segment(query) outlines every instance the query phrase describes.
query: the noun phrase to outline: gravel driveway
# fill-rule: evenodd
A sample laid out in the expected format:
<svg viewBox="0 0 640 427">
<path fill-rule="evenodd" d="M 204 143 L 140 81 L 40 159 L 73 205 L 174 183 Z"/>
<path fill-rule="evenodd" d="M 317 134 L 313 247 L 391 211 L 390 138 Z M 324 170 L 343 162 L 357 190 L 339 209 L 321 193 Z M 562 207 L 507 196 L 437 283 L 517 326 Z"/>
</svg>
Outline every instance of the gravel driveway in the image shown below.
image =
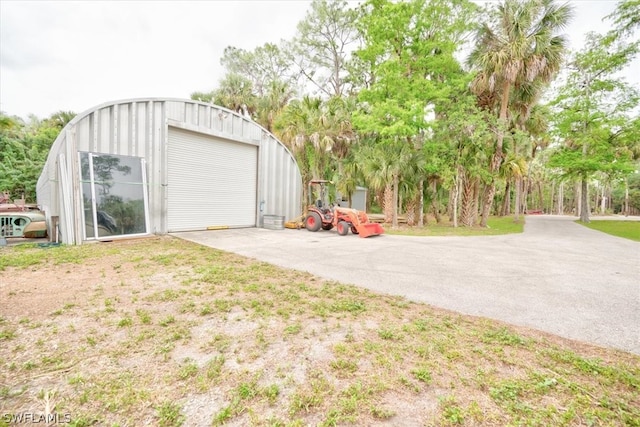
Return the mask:
<svg viewBox="0 0 640 427">
<path fill-rule="evenodd" d="M 309 232 L 305 230 L 267 230 L 258 228 L 174 233 L 181 238 L 285 267 L 309 272 L 322 277 L 360 286 L 379 292 L 404 296 L 409 299 L 468 314 L 497 319 L 513 324 L 530 327 L 569 338 L 624 350 L 640 354 L 640 243 L 594 231 L 573 222 L 574 216 L 527 216 L 524 234 L 480 237 L 416 237 L 383 235 L 364 239 L 351 235 L 343 237 L 332 231 Z"/>
</svg>

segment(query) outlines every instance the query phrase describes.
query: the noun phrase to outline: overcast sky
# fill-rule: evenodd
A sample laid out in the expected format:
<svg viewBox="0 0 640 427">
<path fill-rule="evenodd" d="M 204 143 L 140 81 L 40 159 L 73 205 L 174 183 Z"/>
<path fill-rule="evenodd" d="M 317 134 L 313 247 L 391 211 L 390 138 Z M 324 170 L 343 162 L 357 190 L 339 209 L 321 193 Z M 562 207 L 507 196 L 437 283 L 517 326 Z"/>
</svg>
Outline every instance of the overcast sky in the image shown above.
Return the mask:
<svg viewBox="0 0 640 427">
<path fill-rule="evenodd" d="M 0 111 L 25 118 L 32 113 L 42 119 L 60 110 L 79 113 L 107 101 L 143 97 L 165 97 L 188 98 L 192 92 L 213 90 L 224 73 L 220 61 L 225 47 L 230 45 L 250 50 L 269 42 L 277 43 L 283 39 L 290 39 L 295 35 L 297 23 L 303 19 L 311 3 L 307 0 L 112 1 L 46 1 L 0 0 Z M 576 15 L 568 33 L 573 46 L 579 48 L 587 31 L 605 32 L 609 26 L 601 20 L 614 9 L 616 2 L 612 0 L 574 0 Z M 629 73 L 629 80 L 640 86 L 639 72 Z"/>
</svg>

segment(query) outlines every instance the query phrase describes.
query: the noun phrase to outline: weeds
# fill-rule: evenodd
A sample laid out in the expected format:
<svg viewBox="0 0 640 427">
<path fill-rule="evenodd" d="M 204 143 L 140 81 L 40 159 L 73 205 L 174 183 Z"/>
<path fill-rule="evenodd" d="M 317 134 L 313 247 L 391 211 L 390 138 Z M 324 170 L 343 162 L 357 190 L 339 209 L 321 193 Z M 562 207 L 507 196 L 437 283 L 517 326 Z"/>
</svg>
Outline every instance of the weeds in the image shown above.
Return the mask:
<svg viewBox="0 0 640 427">
<path fill-rule="evenodd" d="M 165 401 L 156 408 L 156 417 L 158 421 L 158 425 L 161 427 L 178 427 L 182 425 L 185 420 L 185 416 L 181 413 L 182 409 L 177 403 L 169 401 Z"/>
<path fill-rule="evenodd" d="M 142 324 L 148 325 L 152 323 L 152 319 L 151 314 L 147 311 L 143 309 L 136 309 L 136 314 Z"/>
<path fill-rule="evenodd" d="M 413 369 L 412 373 L 416 379 L 423 382 L 427 384 L 429 384 L 432 380 L 431 372 L 426 368 L 421 368 L 417 369 Z"/>
<path fill-rule="evenodd" d="M 0 331 L 0 341 L 9 340 L 10 340 L 16 337 L 16 331 L 14 328 L 10 328 L 6 327 L 8 328 L 2 328 Z"/>
<path fill-rule="evenodd" d="M 183 363 L 178 372 L 178 380 L 185 380 L 192 377 L 195 377 L 199 370 L 198 366 L 193 360 L 187 359 Z"/>
</svg>

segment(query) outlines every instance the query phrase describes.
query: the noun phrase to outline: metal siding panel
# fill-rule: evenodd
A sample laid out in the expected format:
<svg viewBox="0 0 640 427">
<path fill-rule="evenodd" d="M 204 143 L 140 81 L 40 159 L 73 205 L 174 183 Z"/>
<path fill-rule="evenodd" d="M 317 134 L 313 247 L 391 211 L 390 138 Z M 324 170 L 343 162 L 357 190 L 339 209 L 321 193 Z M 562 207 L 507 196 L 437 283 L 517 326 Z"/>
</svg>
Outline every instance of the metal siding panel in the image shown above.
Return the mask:
<svg viewBox="0 0 640 427">
<path fill-rule="evenodd" d="M 67 166 L 64 154 L 60 154 L 58 164 L 59 168 L 60 184 L 61 188 L 59 205 L 61 206 L 60 213 L 60 220 L 59 224 L 60 228 L 61 242 L 68 244 L 74 244 L 75 242 L 73 230 L 73 208 L 72 206 L 71 183 L 68 175 Z"/>
<path fill-rule="evenodd" d="M 91 133 L 90 138 L 91 138 L 88 142 L 90 146 L 87 151 L 98 152 L 99 148 L 98 146 L 99 132 L 99 115 L 100 111 L 99 110 L 92 113 L 89 118 L 90 122 L 90 131 Z"/>
<path fill-rule="evenodd" d="M 137 132 L 138 124 L 137 109 L 137 105 L 134 101 L 130 106 L 128 110 L 128 116 L 129 128 L 127 133 L 130 142 L 132 155 L 139 157 L 145 157 L 144 152 L 140 147 L 138 143 Z"/>
<path fill-rule="evenodd" d="M 36 184 L 36 202 L 49 218 L 52 215 L 58 215 L 55 213 L 55 207 L 53 201 L 53 188 L 57 183 L 55 176 L 55 167 L 58 165 L 49 160 L 48 159 L 43 168 L 43 170 Z"/>
<path fill-rule="evenodd" d="M 257 181 L 257 147 L 251 145 L 223 140 L 218 138 L 178 129 L 171 128 L 169 133 L 168 156 L 168 231 L 177 231 L 205 229 L 209 226 L 251 227 L 255 225 Z"/>
<path fill-rule="evenodd" d="M 117 144 L 122 151 L 121 154 L 129 156 L 135 156 L 136 154 L 130 137 L 130 133 L 132 129 L 129 112 L 130 104 L 128 103 L 118 105 L 118 110 L 117 137 Z"/>
<path fill-rule="evenodd" d="M 183 116 L 182 122 L 186 123 L 193 124 L 193 118 L 192 109 L 191 109 L 189 104 L 187 103 L 183 103 L 182 108 L 182 118 Z"/>
<path fill-rule="evenodd" d="M 261 143 L 261 150 L 263 150 L 261 184 L 261 198 L 264 202 L 264 210 L 260 213 L 284 216 L 288 220 L 301 215 L 301 198 L 302 186 L 300 174 L 295 161 L 287 149 L 270 134 L 264 131 L 264 137 Z"/>
<path fill-rule="evenodd" d="M 229 117 L 231 115 L 226 112 L 221 110 L 219 114 L 220 114 L 222 121 L 222 132 L 232 136 L 233 133 L 233 116 Z"/>
<path fill-rule="evenodd" d="M 273 193 L 273 175 L 274 171 L 272 169 L 272 150 L 270 146 L 262 141 L 260 148 L 262 156 L 261 158 L 262 166 L 261 170 L 262 174 L 261 179 L 261 185 L 262 189 L 261 196 L 262 209 L 261 214 L 271 214 L 271 206 L 267 203 Z"/>
<path fill-rule="evenodd" d="M 232 115 L 232 130 L 231 134 L 235 137 L 243 138 L 244 137 L 243 133 L 245 120 L 244 121 L 242 117 L 236 115 Z"/>
<path fill-rule="evenodd" d="M 211 123 L 211 129 L 213 129 L 222 132 L 224 128 L 223 116 L 223 112 L 218 108 L 212 108 L 211 113 L 212 122 Z"/>
<path fill-rule="evenodd" d="M 272 172 L 272 188 L 271 197 L 272 201 L 271 203 L 277 215 L 284 209 L 280 202 L 281 196 L 284 190 L 282 177 L 283 169 L 282 169 L 279 161 L 278 148 L 269 141 L 272 153 L 271 160 L 269 167 Z M 276 191 L 279 187 L 280 191 Z"/>
<path fill-rule="evenodd" d="M 71 211 L 67 212 L 69 219 L 73 225 L 73 243 L 81 244 L 83 237 L 82 211 L 83 207 L 80 180 L 80 175 L 78 159 L 78 140 L 75 126 L 69 126 L 66 131 L 66 160 L 67 164 L 66 168 L 68 172 L 68 180 L 70 188 L 71 198 Z"/>
<path fill-rule="evenodd" d="M 111 143 L 112 133 L 110 128 L 111 116 L 111 107 L 107 107 L 100 110 L 98 116 L 98 135 L 97 144 L 98 146 L 96 151 L 100 153 L 111 153 L 110 149 Z"/>
<path fill-rule="evenodd" d="M 109 151 L 107 153 L 117 154 L 121 154 L 120 151 L 118 131 L 119 115 L 119 106 L 115 105 L 110 108 L 110 114 L 108 126 L 108 131 L 110 135 L 109 147 Z"/>
<path fill-rule="evenodd" d="M 208 106 L 202 105 L 197 104 L 197 125 L 200 126 L 210 128 L 210 124 L 209 119 L 210 115 L 208 113 L 210 109 Z"/>
<path fill-rule="evenodd" d="M 185 121 L 185 102 L 167 101 L 165 102 L 166 114 L 167 118 L 183 122 Z"/>
<path fill-rule="evenodd" d="M 259 141 L 261 140 L 263 131 L 261 127 L 257 126 L 252 122 L 247 120 L 248 126 L 248 130 L 247 134 L 248 138 L 255 141 Z"/>
<path fill-rule="evenodd" d="M 161 214 L 162 210 L 161 179 L 158 171 L 164 168 L 162 164 L 160 155 L 158 154 L 161 149 L 162 145 L 154 141 L 154 101 L 147 101 L 145 102 L 138 102 L 135 107 L 136 137 L 136 142 L 140 156 L 145 158 L 148 188 L 149 224 L 149 231 L 153 233 L 161 233 L 162 229 Z"/>
<path fill-rule="evenodd" d="M 76 131 L 76 136 L 78 140 L 78 149 L 81 151 L 91 151 L 93 138 L 92 125 L 92 115 L 91 115 L 84 118 L 77 123 L 75 127 Z"/>
<path fill-rule="evenodd" d="M 153 164 L 152 173 L 158 184 L 158 193 L 159 197 L 154 201 L 155 222 L 161 227 L 157 230 L 161 233 L 167 233 L 167 208 L 168 204 L 167 195 L 167 177 L 168 173 L 167 166 L 167 147 L 168 143 L 167 126 L 167 107 L 165 102 L 154 102 L 150 107 L 151 123 L 149 139 L 149 143 L 153 146 L 156 157 Z"/>
<path fill-rule="evenodd" d="M 135 139 L 140 156 L 147 158 L 147 162 L 152 161 L 147 157 L 151 151 L 150 144 L 147 144 L 147 126 L 148 122 L 147 109 L 147 104 L 143 102 L 137 103 L 134 111 L 135 121 Z"/>
</svg>

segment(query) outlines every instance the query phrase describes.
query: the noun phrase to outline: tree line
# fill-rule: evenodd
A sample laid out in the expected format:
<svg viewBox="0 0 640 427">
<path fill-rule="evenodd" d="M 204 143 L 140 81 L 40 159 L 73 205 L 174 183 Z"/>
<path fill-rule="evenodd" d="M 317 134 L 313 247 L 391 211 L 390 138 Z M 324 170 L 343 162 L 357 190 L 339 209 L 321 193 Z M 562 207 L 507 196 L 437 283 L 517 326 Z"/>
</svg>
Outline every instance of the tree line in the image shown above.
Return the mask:
<svg viewBox="0 0 640 427">
<path fill-rule="evenodd" d="M 0 111 L 0 192 L 7 192 L 12 199 L 24 198 L 28 203 L 34 203 L 36 199 L 36 184 L 45 163 L 52 144 L 66 124 L 77 114 L 69 111 L 59 111 L 42 120 L 31 114 L 27 121 L 15 116 L 9 116 Z"/>
<path fill-rule="evenodd" d="M 395 226 L 401 213 L 409 224 L 422 225 L 428 212 L 438 220 L 447 213 L 454 225 L 485 225 L 490 214 L 519 216 L 528 211 L 578 214 L 586 222 L 591 211 L 638 212 L 640 199 L 637 174 L 640 148 L 639 92 L 619 76 L 637 55 L 639 44 L 636 34 L 640 5 L 639 0 L 623 0 L 608 18 L 612 29 L 606 34 L 589 33 L 584 48 L 572 53 L 564 33 L 574 14 L 571 5 L 550 0 L 509 0 L 481 7 L 469 1 L 448 0 L 368 1 L 352 9 L 347 1 L 315 0 L 298 27 L 295 38 L 246 50 L 229 45 L 220 61 L 227 72 L 214 91 L 193 93 L 191 98 L 220 105 L 250 117 L 280 138 L 296 157 L 304 179 L 331 178 L 341 193 L 351 195 L 360 184 L 372 190 L 374 204 L 384 212 L 386 220 Z"/>
<path fill-rule="evenodd" d="M 226 73 L 213 90 L 191 93 L 191 99 L 217 104 L 250 118 L 278 137 L 295 156 L 304 180 L 330 178 L 340 193 L 350 198 L 359 184 L 370 189 L 371 209 L 383 212 L 387 221 L 395 226 L 402 215 L 410 225 L 422 225 L 431 217 L 438 221 L 447 216 L 454 226 L 485 226 L 490 215 L 513 215 L 517 218 L 525 212 L 576 213 L 587 222 L 592 211 L 637 213 L 640 208 L 640 149 L 639 88 L 627 84 L 619 72 L 629 67 L 640 47 L 637 35 L 640 0 L 624 0 L 608 18 L 612 30 L 604 34 L 589 33 L 582 50 L 570 51 L 565 32 L 575 13 L 570 5 L 549 0 L 506 0 L 481 7 L 467 0 L 368 0 L 356 6 L 343 0 L 314 0 L 292 39 L 261 45 L 250 51 L 229 45 L 220 61 Z M 20 135 L 2 125 L 0 187 L 13 192 L 19 178 L 28 194 L 31 176 L 22 176 L 16 170 L 33 166 L 17 162 L 21 152 L 35 147 L 29 125 L 18 126 Z"/>
</svg>

